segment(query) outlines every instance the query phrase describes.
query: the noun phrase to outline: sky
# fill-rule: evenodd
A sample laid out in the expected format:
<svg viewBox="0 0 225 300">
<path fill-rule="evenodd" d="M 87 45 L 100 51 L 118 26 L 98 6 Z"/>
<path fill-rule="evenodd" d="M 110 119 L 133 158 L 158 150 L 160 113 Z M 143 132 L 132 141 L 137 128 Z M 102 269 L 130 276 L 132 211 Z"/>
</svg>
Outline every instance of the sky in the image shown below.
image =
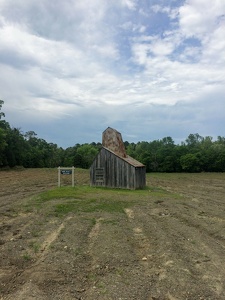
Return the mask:
<svg viewBox="0 0 225 300">
<path fill-rule="evenodd" d="M 203 136 L 210 136 L 216 140 L 217 136 L 225 136 L 225 0 L 81 0 L 40 0 L 36 1 L 24 0 L 0 0 L 0 97 L 4 102 L 2 110 L 5 114 L 5 119 L 13 127 L 20 128 L 23 133 L 30 131 L 36 132 L 37 136 L 64 148 L 71 147 L 78 143 L 101 142 L 103 132 L 108 126 L 120 131 L 124 141 L 132 142 L 157 140 L 169 136 L 178 144 L 192 134 L 197 133 Z"/>
</svg>

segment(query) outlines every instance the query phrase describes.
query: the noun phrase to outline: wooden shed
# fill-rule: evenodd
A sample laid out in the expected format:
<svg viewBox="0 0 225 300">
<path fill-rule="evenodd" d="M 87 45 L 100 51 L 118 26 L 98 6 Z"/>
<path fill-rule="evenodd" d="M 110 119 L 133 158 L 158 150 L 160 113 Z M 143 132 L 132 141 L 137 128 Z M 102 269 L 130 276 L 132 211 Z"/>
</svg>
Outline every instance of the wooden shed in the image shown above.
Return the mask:
<svg viewBox="0 0 225 300">
<path fill-rule="evenodd" d="M 105 187 L 116 188 L 137 189 L 144 188 L 146 184 L 146 169 L 144 165 L 138 161 L 134 159 L 128 155 L 126 153 L 121 134 L 113 128 L 108 127 L 102 134 L 102 147 L 100 151 L 95 158 L 91 166 L 90 171 L 90 182 L 91 186 L 100 186 Z"/>
</svg>

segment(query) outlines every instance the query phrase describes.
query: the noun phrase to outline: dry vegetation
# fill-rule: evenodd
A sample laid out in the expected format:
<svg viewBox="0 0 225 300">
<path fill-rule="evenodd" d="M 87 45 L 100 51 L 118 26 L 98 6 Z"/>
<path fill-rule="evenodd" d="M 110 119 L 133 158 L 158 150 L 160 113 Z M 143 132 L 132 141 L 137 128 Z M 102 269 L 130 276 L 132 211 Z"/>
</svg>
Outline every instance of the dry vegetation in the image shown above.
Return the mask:
<svg viewBox="0 0 225 300">
<path fill-rule="evenodd" d="M 225 299 L 225 211 L 225 174 L 208 173 L 194 174 L 147 174 L 147 189 L 138 191 L 115 190 L 89 187 L 89 174 L 87 170 L 76 169 L 76 188 L 70 187 L 71 177 L 65 175 L 62 179 L 64 187 L 57 189 L 57 169 L 22 169 L 17 171 L 0 171 L 0 299 L 38 299 L 43 300 L 56 299 L 92 299 L 119 300 L 132 299 L 139 300 L 214 299 Z"/>
</svg>

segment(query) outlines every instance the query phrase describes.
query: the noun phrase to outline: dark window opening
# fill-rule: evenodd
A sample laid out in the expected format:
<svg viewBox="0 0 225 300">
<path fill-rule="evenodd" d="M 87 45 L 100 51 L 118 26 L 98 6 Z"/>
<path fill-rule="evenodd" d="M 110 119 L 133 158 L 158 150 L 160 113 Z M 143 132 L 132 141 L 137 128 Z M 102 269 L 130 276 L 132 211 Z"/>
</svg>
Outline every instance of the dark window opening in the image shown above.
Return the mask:
<svg viewBox="0 0 225 300">
<path fill-rule="evenodd" d="M 104 181 L 104 168 L 96 168 L 95 173 L 95 181 L 101 183 L 105 182 Z"/>
</svg>

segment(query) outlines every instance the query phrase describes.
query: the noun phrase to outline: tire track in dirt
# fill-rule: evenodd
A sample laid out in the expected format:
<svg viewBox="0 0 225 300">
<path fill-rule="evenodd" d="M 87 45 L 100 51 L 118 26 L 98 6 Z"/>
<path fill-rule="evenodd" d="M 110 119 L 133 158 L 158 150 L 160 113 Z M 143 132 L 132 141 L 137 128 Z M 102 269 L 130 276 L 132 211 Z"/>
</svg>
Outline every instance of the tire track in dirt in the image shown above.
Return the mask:
<svg viewBox="0 0 225 300">
<path fill-rule="evenodd" d="M 10 218 L 5 216 L 2 221 L 0 225 L 1 243 L 2 247 L 1 249 L 2 259 L 1 263 L 0 272 L 1 286 L 4 286 L 5 278 L 8 278 L 9 282 L 15 280 L 15 278 L 19 272 L 17 267 L 16 269 L 13 262 L 18 258 L 18 253 L 14 253 L 10 252 L 7 256 L 9 249 L 20 249 L 22 243 L 27 243 L 23 239 L 27 234 L 26 229 L 31 225 L 32 221 L 33 213 L 19 213 L 16 217 Z M 12 269 L 9 272 L 9 263 Z M 17 245 L 19 242 L 20 246 Z"/>
<path fill-rule="evenodd" d="M 34 283 L 37 275 L 42 274 L 41 276 L 43 277 L 45 272 L 42 267 L 42 265 L 49 252 L 49 248 L 51 244 L 55 242 L 58 237 L 60 233 L 64 228 L 66 223 L 72 218 L 68 216 L 59 226 L 48 235 L 46 237 L 40 248 L 40 253 L 39 253 L 35 262 L 23 270 L 19 270 L 14 275 L 9 286 L 8 291 L 13 286 L 20 285 L 20 287 L 14 294 L 0 298 L 2 300 L 14 300 L 12 299 L 22 300 L 27 299 L 25 300 L 33 299 L 33 295 L 41 295 L 38 299 L 43 300 L 48 299 L 43 292 L 41 292 L 37 285 Z M 48 276 L 53 278 L 58 275 L 54 274 L 50 275 L 48 271 Z M 21 285 L 22 281 L 22 287 Z"/>
<path fill-rule="evenodd" d="M 97 239 L 100 229 L 100 222 L 104 220 L 103 218 L 98 218 L 97 220 L 96 218 L 96 222 L 95 224 L 92 228 L 88 236 L 89 240 L 89 245 L 88 247 L 90 252 L 92 248 L 96 239 Z"/>
<path fill-rule="evenodd" d="M 188 232 L 190 242 L 194 244 L 198 244 L 195 251 L 196 255 L 201 257 L 194 260 L 194 265 L 197 270 L 202 272 L 202 279 L 208 282 L 209 286 L 215 291 L 218 296 L 224 296 L 223 291 L 225 287 L 225 272 L 224 268 L 221 268 L 224 262 L 221 258 L 224 252 L 225 246 L 221 243 L 225 243 L 223 238 L 219 243 L 218 240 L 218 236 L 213 234 L 209 229 L 207 225 L 202 226 L 202 221 L 200 224 L 195 218 L 188 216 L 187 217 L 175 215 L 172 217 L 176 218 L 177 222 L 181 222 L 187 224 L 187 234 Z M 221 222 L 225 221 L 214 217 L 213 216 L 214 221 Z M 209 245 L 214 245 L 213 250 Z M 204 252 L 204 257 L 201 256 Z"/>
<path fill-rule="evenodd" d="M 157 225 L 157 232 L 152 232 L 153 236 L 155 233 L 158 240 L 158 246 L 164 243 L 168 243 L 168 250 L 166 255 L 169 255 L 174 263 L 171 265 L 171 269 L 179 275 L 177 281 L 181 286 L 183 281 L 188 283 L 184 289 L 184 292 L 186 289 L 185 299 L 193 299 L 203 297 L 202 291 L 207 294 L 209 299 L 223 299 L 224 295 L 223 293 L 224 289 L 224 271 L 221 271 L 221 266 L 223 262 L 221 259 L 221 255 L 223 251 L 214 245 L 213 252 L 209 245 L 215 244 L 210 237 L 200 228 L 192 226 L 191 220 L 194 220 L 190 214 L 188 219 L 189 221 L 188 225 L 183 222 L 183 218 L 182 213 L 175 218 L 174 215 L 167 217 L 152 215 L 152 219 Z M 190 287 L 190 281 L 193 281 L 192 285 Z M 217 248 L 219 252 L 215 253 L 216 248 Z M 167 226 L 167 219 L 168 221 L 170 226 Z"/>
<path fill-rule="evenodd" d="M 127 209 L 125 211 L 132 226 L 134 238 L 134 247 L 136 252 L 144 267 L 145 276 L 154 282 L 154 287 L 148 299 L 200 299 L 203 297 L 202 290 L 211 299 L 223 299 L 224 295 L 225 279 L 225 271 L 221 269 L 223 262 L 219 253 L 222 253 L 220 248 L 216 254 L 207 244 L 215 243 L 210 238 L 201 233 L 197 232 L 191 225 L 187 227 L 182 224 L 182 220 L 171 220 L 171 215 L 165 215 L 155 214 L 154 209 L 148 213 L 137 211 L 137 219 L 133 210 Z M 194 238 L 199 237 L 199 244 L 197 248 L 192 240 Z M 174 282 L 175 273 L 177 276 L 177 282 Z M 164 294 L 159 293 L 162 288 L 164 290 Z M 167 227 L 167 219 L 171 227 Z M 178 287 L 172 290 L 170 286 Z M 167 245 L 167 250 L 164 246 Z M 191 287 L 190 282 L 193 282 Z M 147 232 L 144 231 L 148 228 Z"/>
<path fill-rule="evenodd" d="M 153 242 L 144 234 L 144 230 L 140 224 L 139 225 L 135 218 L 135 214 L 133 210 L 127 208 L 124 210 L 133 228 L 133 236 L 135 243 L 134 248 L 141 264 L 145 273 L 145 277 L 149 280 L 156 280 L 161 281 L 167 277 L 166 268 L 173 264 L 173 260 L 167 260 L 164 265 L 165 266 L 153 264 L 153 260 L 156 260 L 156 257 L 154 249 Z M 175 297 L 169 292 L 165 295 L 159 297 L 157 294 L 157 291 L 150 291 L 147 300 L 160 299 L 175 300 L 179 299 Z"/>
<path fill-rule="evenodd" d="M 101 227 L 101 222 L 105 219 L 103 218 L 98 218 L 96 219 L 95 220 L 95 224 L 91 229 L 88 235 L 88 239 L 87 244 L 88 242 L 87 249 L 88 249 L 87 252 L 88 254 L 91 258 L 91 263 L 89 267 L 88 273 L 90 274 L 94 274 L 96 269 L 97 266 L 98 268 L 97 262 L 97 258 L 94 254 L 93 252 L 95 244 L 99 235 Z M 89 299 L 89 298 L 95 291 L 95 286 L 97 283 L 97 276 L 95 280 L 93 282 L 89 282 L 89 286 L 85 288 L 84 298 L 81 299 Z"/>
<path fill-rule="evenodd" d="M 144 235 L 143 230 L 140 226 L 136 227 L 136 226 L 132 228 L 133 232 L 133 236 L 137 246 L 137 254 L 139 259 L 145 262 L 144 266 L 148 265 L 148 257 L 150 256 L 151 248 L 149 239 Z M 130 222 L 133 222 L 134 220 L 134 211 L 131 209 L 127 208 L 124 210 Z"/>
<path fill-rule="evenodd" d="M 57 239 L 60 233 L 65 226 L 65 222 L 66 222 L 72 217 L 68 217 L 58 228 L 49 234 L 43 243 L 40 249 L 41 253 L 42 253 L 39 258 L 37 262 L 37 263 L 47 255 L 49 246 Z"/>
</svg>

